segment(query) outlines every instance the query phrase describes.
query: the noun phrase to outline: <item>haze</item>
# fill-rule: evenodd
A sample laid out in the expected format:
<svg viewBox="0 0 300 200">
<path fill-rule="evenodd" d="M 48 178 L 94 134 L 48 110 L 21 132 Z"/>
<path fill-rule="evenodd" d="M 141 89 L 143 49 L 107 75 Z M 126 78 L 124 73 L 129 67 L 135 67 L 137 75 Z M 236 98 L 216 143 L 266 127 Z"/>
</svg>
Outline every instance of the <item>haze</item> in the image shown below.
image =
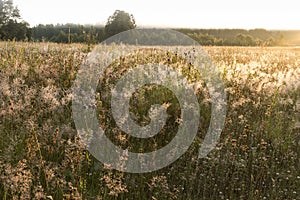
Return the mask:
<svg viewBox="0 0 300 200">
<path fill-rule="evenodd" d="M 104 1 L 98 0 L 87 0 L 83 1 L 65 0 L 14 0 L 14 4 L 20 9 L 22 18 L 33 26 L 40 24 L 58 24 L 72 23 L 81 24 L 105 24 L 108 18 L 116 9 L 123 10 L 134 15 L 138 26 L 186 28 L 238 28 L 251 29 L 255 28 L 276 29 L 289 29 L 300 30 L 300 14 L 298 4 L 296 0 L 275 1 L 263 1 L 257 0 L 247 1 L 229 0 L 225 1 L 219 0 L 211 0 L 207 1 L 195 0 L 176 1 L 156 0 L 149 1 L 127 0 L 108 0 Z"/>
</svg>

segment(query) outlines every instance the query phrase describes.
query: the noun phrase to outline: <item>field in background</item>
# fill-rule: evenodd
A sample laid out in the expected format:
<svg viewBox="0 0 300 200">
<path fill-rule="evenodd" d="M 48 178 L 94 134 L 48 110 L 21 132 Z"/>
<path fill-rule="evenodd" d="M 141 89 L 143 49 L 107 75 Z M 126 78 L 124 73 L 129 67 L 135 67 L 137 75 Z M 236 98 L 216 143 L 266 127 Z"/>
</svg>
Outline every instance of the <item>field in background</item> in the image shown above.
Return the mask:
<svg viewBox="0 0 300 200">
<path fill-rule="evenodd" d="M 221 72 L 228 96 L 228 110 L 224 129 L 217 147 L 205 159 L 197 159 L 198 150 L 210 120 L 210 99 L 204 84 L 192 82 L 198 97 L 201 113 L 201 121 L 198 135 L 193 144 L 181 158 L 169 166 L 158 171 L 144 174 L 133 174 L 119 172 L 101 164 L 86 150 L 77 135 L 71 113 L 71 88 L 77 72 L 90 50 L 89 46 L 76 44 L 64 45 L 45 43 L 27 43 L 1 42 L 0 48 L 0 199 L 145 199 L 295 199 L 299 199 L 300 193 L 300 49 L 289 47 L 204 47 Z M 125 134 L 109 128 L 110 120 L 108 103 L 101 96 L 97 103 L 100 118 L 107 119 L 108 123 L 104 124 L 110 131 L 109 136 L 117 145 L 139 151 Z M 139 60 L 134 56 L 129 59 L 121 59 L 111 66 L 116 75 Z M 159 52 L 154 57 L 164 64 L 177 65 L 178 60 L 176 55 Z M 132 112 L 138 115 L 145 115 L 143 98 L 138 94 L 132 106 Z M 146 144 L 145 151 L 152 149 L 151 144 L 161 147 L 173 137 L 163 133 L 159 140 Z M 188 67 L 183 64 L 184 75 L 188 76 L 192 73 Z M 116 76 L 107 74 L 104 78 L 113 81 Z M 146 60 L 151 55 L 146 53 L 143 58 Z M 151 88 L 157 92 L 163 92 L 156 88 Z M 176 129 L 170 121 L 170 128 Z"/>
</svg>

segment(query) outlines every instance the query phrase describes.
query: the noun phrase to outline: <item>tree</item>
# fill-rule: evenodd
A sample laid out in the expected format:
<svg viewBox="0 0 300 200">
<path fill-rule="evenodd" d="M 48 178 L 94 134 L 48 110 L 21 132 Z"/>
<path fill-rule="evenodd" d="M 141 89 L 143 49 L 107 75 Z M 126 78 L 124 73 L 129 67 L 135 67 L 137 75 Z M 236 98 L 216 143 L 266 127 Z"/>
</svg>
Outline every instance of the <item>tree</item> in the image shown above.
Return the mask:
<svg viewBox="0 0 300 200">
<path fill-rule="evenodd" d="M 8 20 L 15 20 L 20 19 L 20 16 L 18 8 L 13 6 L 13 1 L 11 0 L 0 0 L 0 28 L 4 25 L 10 21 Z"/>
<path fill-rule="evenodd" d="M 11 0 L 0 0 L 0 39 L 3 40 L 13 39 L 20 40 L 29 39 L 31 34 L 28 23 L 24 21 L 20 22 L 17 21 L 21 19 L 21 18 L 19 9 L 13 5 L 13 1 Z"/>
<path fill-rule="evenodd" d="M 238 34 L 236 37 L 236 39 L 237 45 L 244 46 L 252 46 L 256 45 L 256 43 L 254 39 L 250 35 Z"/>
<path fill-rule="evenodd" d="M 110 37 L 111 36 L 127 30 L 134 29 L 136 26 L 134 17 L 130 14 L 120 10 L 116 10 L 113 15 L 109 17 L 107 22 L 105 26 L 105 31 L 106 37 Z"/>
<path fill-rule="evenodd" d="M 194 33 L 192 34 L 188 34 L 189 37 L 190 35 L 190 37 L 198 42 L 199 42 L 200 45 L 207 46 L 219 44 L 223 44 L 223 40 L 219 40 L 212 35 L 208 34 L 209 33 L 204 34 L 200 33 L 201 34 Z"/>
</svg>

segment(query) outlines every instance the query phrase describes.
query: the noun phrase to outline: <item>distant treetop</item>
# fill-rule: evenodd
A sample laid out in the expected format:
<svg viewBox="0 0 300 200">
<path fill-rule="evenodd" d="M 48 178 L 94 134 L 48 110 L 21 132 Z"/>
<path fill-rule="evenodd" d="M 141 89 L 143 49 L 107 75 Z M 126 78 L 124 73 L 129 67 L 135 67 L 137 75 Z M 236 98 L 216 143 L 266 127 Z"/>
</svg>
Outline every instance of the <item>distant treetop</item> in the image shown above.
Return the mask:
<svg viewBox="0 0 300 200">
<path fill-rule="evenodd" d="M 130 14 L 124 11 L 118 10 L 116 10 L 113 15 L 109 17 L 105 26 L 105 29 L 106 37 L 109 37 L 119 33 L 125 31 L 136 28 L 135 20 L 132 14 Z"/>
</svg>

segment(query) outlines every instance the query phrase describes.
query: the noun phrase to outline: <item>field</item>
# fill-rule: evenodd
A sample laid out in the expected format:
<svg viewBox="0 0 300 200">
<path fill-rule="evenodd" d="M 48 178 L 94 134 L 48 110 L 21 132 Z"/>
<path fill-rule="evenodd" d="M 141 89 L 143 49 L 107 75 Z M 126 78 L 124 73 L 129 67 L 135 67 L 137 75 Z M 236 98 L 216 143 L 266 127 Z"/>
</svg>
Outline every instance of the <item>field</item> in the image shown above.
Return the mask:
<svg viewBox="0 0 300 200">
<path fill-rule="evenodd" d="M 120 172 L 98 162 L 87 150 L 78 136 L 72 116 L 72 86 L 79 68 L 93 47 L 81 44 L 66 45 L 46 43 L 34 43 L 0 42 L 0 199 L 174 199 L 299 199 L 300 193 L 300 49 L 295 47 L 204 47 L 220 71 L 227 93 L 227 114 L 221 137 L 215 149 L 205 158 L 198 159 L 198 149 L 209 126 L 211 101 L 204 84 L 198 78 L 193 80 L 195 73 L 189 65 L 173 54 L 151 50 L 114 62 L 110 67 L 112 74 L 106 73 L 102 78 L 105 84 L 98 87 L 99 96 L 97 103 L 98 117 L 107 131 L 107 135 L 116 145 L 136 152 L 151 151 L 162 147 L 172 140 L 176 131 L 175 121 L 178 117 L 178 106 L 171 93 L 155 86 L 138 91 L 131 101 L 131 112 L 136 115 L 138 124 L 147 121 L 147 111 L 150 107 L 149 102 L 156 100 L 162 104 L 171 102 L 170 111 L 174 115 L 167 124 L 168 128 L 148 142 L 136 140 L 117 129 L 110 114 L 109 98 L 101 94 L 102 90 L 109 89 L 122 74 L 137 63 L 143 63 L 155 60 L 170 65 L 176 65 L 194 86 L 200 106 L 201 116 L 197 136 L 187 152 L 171 165 L 157 171 L 139 174 Z"/>
</svg>

